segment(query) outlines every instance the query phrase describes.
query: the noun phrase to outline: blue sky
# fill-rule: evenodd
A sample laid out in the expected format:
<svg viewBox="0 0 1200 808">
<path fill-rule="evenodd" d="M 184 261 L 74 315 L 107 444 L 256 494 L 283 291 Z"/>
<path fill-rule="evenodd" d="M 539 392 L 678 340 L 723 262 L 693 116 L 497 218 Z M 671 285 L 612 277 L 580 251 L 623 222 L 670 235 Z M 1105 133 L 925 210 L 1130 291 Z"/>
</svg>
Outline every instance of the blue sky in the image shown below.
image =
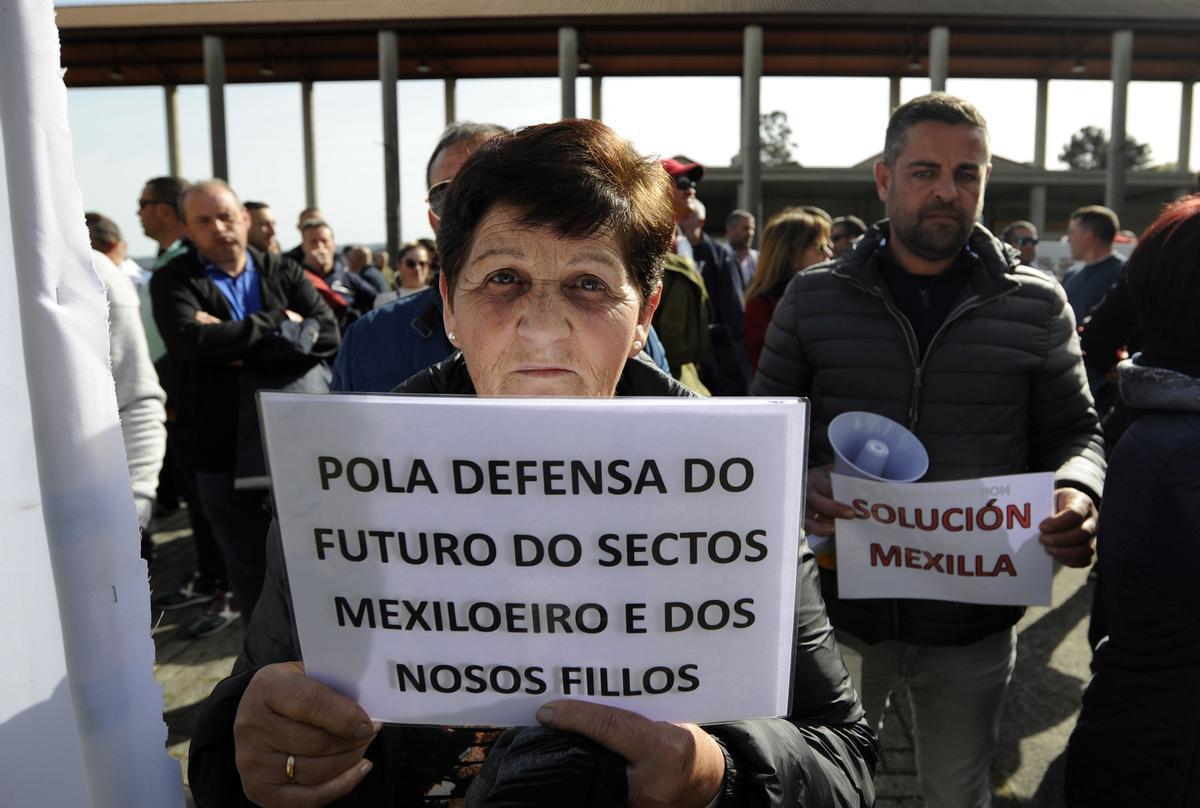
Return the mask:
<svg viewBox="0 0 1200 808">
<path fill-rule="evenodd" d="M 168 170 L 162 90 L 158 86 L 68 90 L 68 105 L 77 175 L 87 209 L 99 210 L 118 221 L 135 255 L 153 254 L 153 243 L 141 233 L 134 208 L 143 180 Z M 323 82 L 314 86 L 319 201 L 342 243 L 384 241 L 381 114 L 377 82 Z M 725 165 L 738 150 L 738 77 L 699 78 L 605 78 L 602 102 L 605 121 L 647 154 L 685 153 L 704 164 Z M 226 94 L 231 183 L 243 198 L 266 200 L 275 208 L 285 249 L 299 239 L 293 226 L 304 201 L 299 84 L 227 85 Z M 761 110 L 788 112 L 798 161 L 807 166 L 853 165 L 880 150 L 887 119 L 888 81 L 882 78 L 767 77 L 761 87 Z M 429 234 L 424 209 L 424 166 L 444 124 L 443 85 L 439 79 L 398 82 L 401 152 L 402 235 L 406 240 Z M 951 80 L 947 89 L 974 102 L 988 118 L 994 153 L 1019 161 L 1032 160 L 1036 86 L 1034 80 Z M 515 126 L 557 119 L 559 98 L 556 78 L 459 80 L 458 118 Z M 1055 157 L 1073 132 L 1087 124 L 1110 128 L 1110 82 L 1099 80 L 1051 81 L 1047 146 L 1049 166 L 1061 168 Z M 1128 134 L 1152 146 L 1155 162 L 1172 162 L 1177 156 L 1180 84 L 1135 81 L 1130 87 Z M 205 87 L 186 86 L 179 89 L 183 174 L 191 180 L 211 175 Z M 582 78 L 577 86 L 577 114 L 590 115 L 590 83 Z M 928 79 L 904 79 L 903 100 L 929 90 Z M 1200 166 L 1200 108 L 1197 104 L 1193 129 L 1192 164 Z"/>
</svg>

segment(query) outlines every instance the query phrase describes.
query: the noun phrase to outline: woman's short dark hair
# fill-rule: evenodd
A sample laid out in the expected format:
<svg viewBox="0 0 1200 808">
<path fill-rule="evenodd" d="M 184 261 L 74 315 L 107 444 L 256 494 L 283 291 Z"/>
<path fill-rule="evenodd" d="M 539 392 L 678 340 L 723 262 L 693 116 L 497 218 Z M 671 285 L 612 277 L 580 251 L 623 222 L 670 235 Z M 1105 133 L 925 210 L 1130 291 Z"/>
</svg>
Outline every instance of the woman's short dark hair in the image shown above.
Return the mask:
<svg viewBox="0 0 1200 808">
<path fill-rule="evenodd" d="M 1139 316 L 1142 333 L 1142 349 L 1147 355 L 1200 363 L 1200 320 L 1196 312 L 1200 297 L 1200 194 L 1193 194 L 1170 204 L 1142 235 L 1125 268 L 1129 292 Z"/>
<path fill-rule="evenodd" d="M 453 180 L 439 224 L 437 241 L 448 290 L 452 291 L 468 257 L 478 225 L 495 206 L 506 203 L 518 211 L 523 225 L 549 227 L 563 237 L 587 237 L 599 232 L 611 232 L 616 238 L 625 266 L 645 302 L 660 281 L 664 259 L 670 247 L 675 225 L 672 210 L 672 182 L 658 161 L 641 156 L 610 128 L 594 120 L 575 119 L 527 127 L 493 138 L 475 151 Z"/>
</svg>

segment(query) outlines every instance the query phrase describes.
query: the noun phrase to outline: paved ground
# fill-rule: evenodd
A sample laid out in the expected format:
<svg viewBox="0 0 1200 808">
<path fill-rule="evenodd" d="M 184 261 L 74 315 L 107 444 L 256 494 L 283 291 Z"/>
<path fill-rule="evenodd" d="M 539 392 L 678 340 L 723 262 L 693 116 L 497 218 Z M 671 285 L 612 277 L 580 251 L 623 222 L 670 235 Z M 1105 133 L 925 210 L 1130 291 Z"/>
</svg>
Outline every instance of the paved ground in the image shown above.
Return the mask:
<svg viewBox="0 0 1200 808">
<path fill-rule="evenodd" d="M 1019 653 L 1003 724 L 1001 745 L 993 770 L 996 808 L 1055 808 L 1061 805 L 1062 753 L 1076 718 L 1081 690 L 1087 679 L 1090 657 L 1085 638 L 1092 591 L 1084 571 L 1063 569 L 1055 576 L 1052 608 L 1031 608 L 1019 625 Z M 163 688 L 170 753 L 182 762 L 185 773 L 188 744 L 200 702 L 230 670 L 241 644 L 242 631 L 236 626 L 203 641 L 188 639 L 183 627 L 203 609 L 199 607 L 164 614 L 153 632 L 157 653 L 156 676 Z M 882 761 L 877 776 L 878 808 L 922 808 L 916 782 L 911 736 L 911 721 L 903 694 L 898 694 L 887 714 L 881 739 Z M 151 583 L 158 588 L 173 588 L 191 570 L 192 554 L 186 512 L 181 511 L 159 522 L 154 536 L 160 557 Z"/>
<path fill-rule="evenodd" d="M 1062 754 L 1078 713 L 1080 695 L 1088 677 L 1091 655 L 1085 640 L 1093 586 L 1087 582 L 1086 571 L 1063 568 L 1055 576 L 1052 608 L 1030 608 L 1018 627 L 1018 657 L 1005 708 L 1000 747 L 993 766 L 994 802 L 995 808 L 1055 808 L 1062 805 Z M 920 808 L 924 804 L 918 793 L 912 747 L 911 720 L 903 693 L 887 712 L 881 737 L 882 763 L 877 773 L 878 808 Z"/>
</svg>

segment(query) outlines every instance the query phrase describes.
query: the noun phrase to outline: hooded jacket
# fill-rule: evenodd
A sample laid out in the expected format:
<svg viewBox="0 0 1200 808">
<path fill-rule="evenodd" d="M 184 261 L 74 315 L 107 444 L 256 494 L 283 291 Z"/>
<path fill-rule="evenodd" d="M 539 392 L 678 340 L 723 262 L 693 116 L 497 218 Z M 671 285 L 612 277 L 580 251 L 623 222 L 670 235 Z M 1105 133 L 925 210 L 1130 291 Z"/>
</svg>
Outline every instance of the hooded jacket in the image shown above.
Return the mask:
<svg viewBox="0 0 1200 808">
<path fill-rule="evenodd" d="M 1093 678 L 1084 694 L 1082 710 L 1066 751 L 1066 804 L 1072 808 L 1138 805 L 1178 808 L 1200 805 L 1200 562 L 1200 367 L 1153 362 L 1140 357 L 1120 365 L 1120 395 L 1130 410 L 1131 423 L 1113 450 L 1098 533 L 1098 560 L 1109 633 L 1096 648 Z"/>
<path fill-rule="evenodd" d="M 753 395 L 805 396 L 813 400 L 809 466 L 828 464 L 835 458 L 826 432 L 833 418 L 846 411 L 867 411 L 890 418 L 914 432 L 930 454 L 927 482 L 1053 470 L 1056 487 L 1074 487 L 1099 501 L 1105 467 L 1102 437 L 1085 375 L 1074 321 L 1061 286 L 1041 272 L 1021 265 L 988 230 L 976 224 L 965 248 L 972 261 L 967 282 L 922 356 L 912 326 L 896 306 L 881 275 L 878 252 L 886 248 L 890 223 L 880 222 L 839 259 L 814 266 L 792 279 L 774 313 L 752 388 Z M 1016 624 L 1022 608 L 912 599 L 839 600 L 835 573 L 822 569 L 822 587 L 833 625 L 869 643 L 891 640 L 934 645 L 967 645 Z"/>
</svg>

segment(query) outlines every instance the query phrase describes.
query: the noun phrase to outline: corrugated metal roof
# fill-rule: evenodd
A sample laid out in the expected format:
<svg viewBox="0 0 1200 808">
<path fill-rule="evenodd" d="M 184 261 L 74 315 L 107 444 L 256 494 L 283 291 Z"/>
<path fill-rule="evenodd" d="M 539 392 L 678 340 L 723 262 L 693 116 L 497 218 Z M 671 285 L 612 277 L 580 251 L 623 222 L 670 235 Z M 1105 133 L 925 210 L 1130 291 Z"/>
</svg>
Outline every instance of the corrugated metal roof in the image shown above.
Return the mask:
<svg viewBox="0 0 1200 808">
<path fill-rule="evenodd" d="M 361 80 L 377 78 L 377 31 L 397 32 L 400 78 L 555 76 L 558 70 L 558 26 L 570 23 L 578 28 L 582 75 L 741 75 L 744 25 L 758 22 L 764 28 L 764 75 L 927 76 L 928 35 L 932 24 L 950 25 L 950 75 L 963 77 L 1107 78 L 1112 30 L 1130 26 L 1135 32 L 1133 79 L 1200 81 L 1200 0 L 930 0 L 916 5 L 887 0 L 519 0 L 230 0 L 226 2 L 161 3 L 63 7 L 57 11 L 69 86 L 120 86 L 203 83 L 202 34 L 218 34 L 225 40 L 228 82 Z M 1138 20 L 1124 18 L 1135 8 Z"/>
<path fill-rule="evenodd" d="M 740 18 L 788 16 L 845 17 L 863 16 L 907 20 L 913 23 L 933 24 L 941 20 L 987 19 L 1031 27 L 1048 19 L 1070 20 L 1082 26 L 1118 23 L 1136 28 L 1169 22 L 1200 23 L 1200 3 L 1195 0 L 954 0 L 924 0 L 907 4 L 893 0 L 589 0 L 583 3 L 578 0 L 230 0 L 218 2 L 127 4 L 59 7 L 58 20 L 61 30 L 80 28 L 215 27 L 230 25 L 297 25 L 321 23 L 352 23 L 500 20 L 535 20 L 552 25 L 568 20 L 613 18 L 719 16 Z"/>
</svg>

